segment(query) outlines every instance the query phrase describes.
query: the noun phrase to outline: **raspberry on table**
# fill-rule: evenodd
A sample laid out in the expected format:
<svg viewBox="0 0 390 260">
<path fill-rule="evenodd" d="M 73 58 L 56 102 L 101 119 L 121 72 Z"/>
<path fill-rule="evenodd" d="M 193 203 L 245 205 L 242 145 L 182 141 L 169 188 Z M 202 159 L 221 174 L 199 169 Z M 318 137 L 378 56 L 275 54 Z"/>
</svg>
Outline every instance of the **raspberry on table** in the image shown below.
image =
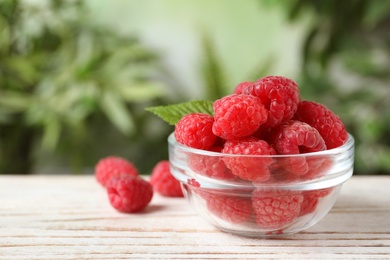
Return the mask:
<svg viewBox="0 0 390 260">
<path fill-rule="evenodd" d="M 95 167 L 95 176 L 97 180 L 102 186 L 106 187 L 109 180 L 113 177 L 119 176 L 123 175 L 138 176 L 138 171 L 134 165 L 130 162 L 123 158 L 114 156 L 110 156 L 99 160 Z"/>
<path fill-rule="evenodd" d="M 238 84 L 235 88 L 233 92 L 235 94 L 243 94 L 243 91 L 249 86 L 253 84 L 253 82 L 245 81 L 246 82 L 242 82 Z"/>
<path fill-rule="evenodd" d="M 243 94 L 238 95 L 232 94 L 217 100 L 213 103 L 214 115 L 214 122 L 212 130 L 215 135 L 227 140 L 232 139 L 236 139 L 246 137 L 252 135 L 259 127 L 261 125 L 267 121 L 267 112 L 266 110 L 257 97 Z"/>
<path fill-rule="evenodd" d="M 272 190 L 258 189 L 253 192 L 252 203 L 254 212 L 257 224 L 262 228 L 267 229 L 283 229 L 292 222 L 298 217 L 301 210 L 301 205 L 303 200 L 303 196 L 300 191 L 278 190 Z"/>
<path fill-rule="evenodd" d="M 275 148 L 277 154 L 286 155 L 316 152 L 326 150 L 325 142 L 317 130 L 306 123 L 295 120 L 290 120 L 283 123 L 274 129 L 271 139 L 272 144 Z M 305 157 L 292 157 L 288 158 L 282 158 L 279 160 L 280 164 L 290 172 L 296 175 L 305 175 L 309 170 L 309 166 Z"/>
<path fill-rule="evenodd" d="M 231 157 L 227 156 L 223 158 L 226 165 L 232 172 L 235 175 L 242 179 L 251 181 L 256 182 L 263 182 L 267 181 L 270 177 L 270 173 L 269 166 L 273 163 L 273 159 L 267 156 L 263 157 L 250 156 L 246 157 L 245 155 L 275 155 L 276 153 L 273 147 L 263 140 L 258 139 L 253 137 L 248 137 L 243 139 L 235 140 L 227 140 L 222 151 L 222 152 L 228 154 L 239 154 L 244 156 L 235 157 L 237 156 Z"/>
<path fill-rule="evenodd" d="M 231 223 L 237 224 L 242 223 L 248 220 L 252 213 L 252 204 L 249 198 L 234 196 L 236 197 L 226 195 L 216 194 L 211 192 L 207 192 L 207 196 L 204 191 L 203 197 L 205 198 L 208 210 L 216 216 L 222 219 Z"/>
<path fill-rule="evenodd" d="M 111 178 L 107 185 L 107 191 L 110 203 L 117 210 L 121 212 L 128 213 L 133 213 L 138 212 L 144 209 L 150 202 L 153 196 L 153 189 L 150 183 L 138 176 L 123 175 Z"/>
<path fill-rule="evenodd" d="M 297 84 L 292 80 L 288 78 L 280 76 L 267 76 L 257 80 L 256 82 L 246 88 L 243 92 L 245 94 L 256 96 L 260 98 L 261 102 L 265 107 L 268 112 L 268 117 L 267 121 L 265 125 L 273 127 L 283 122 L 292 118 L 297 110 L 300 100 L 300 96 Z"/>
<path fill-rule="evenodd" d="M 198 174 L 209 177 L 214 179 L 225 180 L 231 180 L 237 177 L 232 173 L 226 166 L 220 155 L 215 154 L 215 156 L 210 155 L 196 154 L 188 154 L 188 164 L 191 169 Z M 216 152 L 220 153 L 224 147 L 221 146 L 214 146 L 209 149 L 209 151 Z"/>
<path fill-rule="evenodd" d="M 179 121 L 175 126 L 174 136 L 178 142 L 182 144 L 193 148 L 206 150 L 210 148 L 218 138 L 213 133 L 212 129 L 214 121 L 214 117 L 206 114 L 198 113 L 191 113 L 182 117 Z"/>
<path fill-rule="evenodd" d="M 348 134 L 346 128 L 341 120 L 338 116 L 325 106 L 321 104 L 311 101 L 302 101 L 299 105 L 294 118 L 295 119 L 306 123 L 317 129 L 320 134 L 324 140 L 328 149 L 332 149 L 338 147 L 342 145 L 346 142 L 348 138 Z"/>
<path fill-rule="evenodd" d="M 156 164 L 152 171 L 150 182 L 153 187 L 154 191 L 155 191 L 163 196 L 170 197 L 183 197 L 183 193 L 182 191 L 180 182 L 176 179 L 175 179 L 170 170 L 169 161 L 163 160 Z"/>
</svg>

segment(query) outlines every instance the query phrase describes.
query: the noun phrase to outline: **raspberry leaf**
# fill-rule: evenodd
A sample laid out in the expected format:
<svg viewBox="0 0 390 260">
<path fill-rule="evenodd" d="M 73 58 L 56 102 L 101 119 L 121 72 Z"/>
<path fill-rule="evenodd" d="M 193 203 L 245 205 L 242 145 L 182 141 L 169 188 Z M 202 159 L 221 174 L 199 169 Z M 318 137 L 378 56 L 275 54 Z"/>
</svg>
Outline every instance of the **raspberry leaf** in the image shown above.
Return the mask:
<svg viewBox="0 0 390 260">
<path fill-rule="evenodd" d="M 213 115 L 213 102 L 205 100 L 191 100 L 193 101 L 186 102 L 170 105 L 162 106 L 158 106 L 146 108 L 147 111 L 151 112 L 159 117 L 171 125 L 175 125 L 184 115 L 192 113 L 202 113 L 210 115 Z"/>
</svg>

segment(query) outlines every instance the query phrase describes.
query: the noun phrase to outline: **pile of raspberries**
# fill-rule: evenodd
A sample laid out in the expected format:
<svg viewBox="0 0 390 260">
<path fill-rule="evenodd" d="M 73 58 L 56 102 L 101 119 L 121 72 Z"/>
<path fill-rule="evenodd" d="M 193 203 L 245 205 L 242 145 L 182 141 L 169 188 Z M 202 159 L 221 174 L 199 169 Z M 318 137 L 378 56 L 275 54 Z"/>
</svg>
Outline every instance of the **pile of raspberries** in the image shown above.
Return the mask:
<svg viewBox="0 0 390 260">
<path fill-rule="evenodd" d="M 170 171 L 169 162 L 165 160 L 158 162 L 153 169 L 149 181 L 140 176 L 138 171 L 134 164 L 124 158 L 115 156 L 110 156 L 99 160 L 95 167 L 95 175 L 96 179 L 107 191 L 109 201 L 114 208 L 120 212 L 127 213 L 135 213 L 143 210 L 152 200 L 154 192 L 156 192 L 165 197 L 183 197 L 183 195 L 180 184 L 173 176 Z"/>
<path fill-rule="evenodd" d="M 252 155 L 288 155 L 318 152 L 339 147 L 347 141 L 348 134 L 342 120 L 324 105 L 311 101 L 301 100 L 297 84 L 291 79 L 280 76 L 268 76 L 259 79 L 255 82 L 243 82 L 236 86 L 234 93 L 213 102 L 213 115 L 198 113 L 187 114 L 175 125 L 174 137 L 180 144 L 198 149 L 227 154 Z M 314 212 L 320 200 L 331 193 L 332 188 L 310 191 L 302 191 L 266 189 L 264 184 L 310 180 L 318 177 L 331 166 L 331 159 L 324 157 L 294 157 L 277 159 L 270 157 L 205 156 L 201 154 L 191 154 L 188 159 L 189 167 L 196 173 L 214 179 L 252 182 L 256 188 L 249 198 L 243 196 L 223 195 L 211 190 L 199 189 L 197 193 L 205 200 L 208 210 L 220 218 L 233 223 L 241 223 L 247 221 L 254 215 L 258 226 L 265 229 L 282 229 L 298 217 Z"/>
</svg>

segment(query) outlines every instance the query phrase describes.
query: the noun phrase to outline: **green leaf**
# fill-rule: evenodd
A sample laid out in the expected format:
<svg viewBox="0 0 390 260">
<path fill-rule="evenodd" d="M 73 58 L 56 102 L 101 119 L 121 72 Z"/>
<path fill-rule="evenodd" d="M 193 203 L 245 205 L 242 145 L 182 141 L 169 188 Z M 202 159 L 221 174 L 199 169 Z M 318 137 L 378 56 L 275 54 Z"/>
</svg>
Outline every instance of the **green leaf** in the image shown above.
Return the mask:
<svg viewBox="0 0 390 260">
<path fill-rule="evenodd" d="M 171 125 L 175 125 L 184 115 L 192 113 L 202 113 L 206 114 L 213 115 L 213 101 L 199 100 L 192 100 L 192 101 L 175 104 L 171 105 L 163 106 L 158 106 L 146 108 L 146 110 L 153 113 Z"/>
</svg>

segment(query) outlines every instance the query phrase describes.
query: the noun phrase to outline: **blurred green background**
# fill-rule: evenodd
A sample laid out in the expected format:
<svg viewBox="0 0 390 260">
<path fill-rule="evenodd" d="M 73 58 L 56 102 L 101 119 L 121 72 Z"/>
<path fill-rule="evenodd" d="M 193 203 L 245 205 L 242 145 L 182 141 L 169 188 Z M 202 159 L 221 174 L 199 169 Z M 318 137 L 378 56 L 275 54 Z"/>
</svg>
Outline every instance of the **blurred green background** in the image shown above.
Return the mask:
<svg viewBox="0 0 390 260">
<path fill-rule="evenodd" d="M 215 99 L 231 92 L 237 84 L 243 81 L 253 81 L 265 75 L 282 75 L 298 81 L 302 98 L 323 103 L 340 116 L 356 141 L 355 174 L 390 174 L 390 0 L 248 0 L 244 1 L 206 0 L 121 0 L 109 1 L 87 0 L 0 0 L 0 174 L 90 174 L 98 160 L 109 155 L 122 156 L 132 161 L 142 174 L 148 174 L 157 162 L 168 157 L 166 138 L 173 129 L 150 113 L 145 111 L 146 107 L 187 101 L 191 99 Z"/>
</svg>

